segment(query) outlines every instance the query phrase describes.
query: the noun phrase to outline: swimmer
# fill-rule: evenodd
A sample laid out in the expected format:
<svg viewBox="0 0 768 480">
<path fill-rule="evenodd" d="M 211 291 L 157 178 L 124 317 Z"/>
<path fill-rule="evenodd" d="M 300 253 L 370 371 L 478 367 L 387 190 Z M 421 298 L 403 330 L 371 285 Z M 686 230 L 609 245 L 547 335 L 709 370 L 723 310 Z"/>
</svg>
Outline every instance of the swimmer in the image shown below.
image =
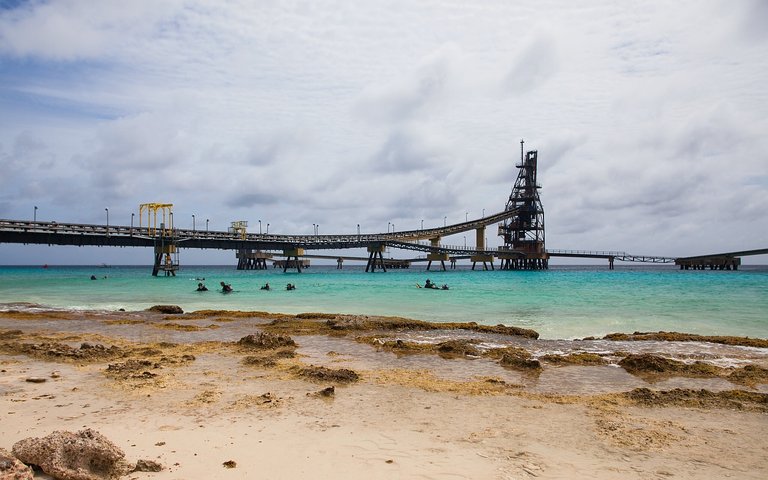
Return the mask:
<svg viewBox="0 0 768 480">
<path fill-rule="evenodd" d="M 270 289 L 269 283 L 266 283 L 265 285 L 261 287 L 261 290 L 265 290 L 269 291 Z"/>
<path fill-rule="evenodd" d="M 208 291 L 208 289 L 203 283 L 199 283 L 198 282 L 197 291 Z"/>
<path fill-rule="evenodd" d="M 295 285 L 288 283 L 286 287 L 286 290 L 295 290 Z"/>
<path fill-rule="evenodd" d="M 223 293 L 227 293 L 232 292 L 232 288 L 230 284 L 226 284 L 226 283 L 222 281 L 220 284 L 222 288 L 222 291 Z"/>
</svg>

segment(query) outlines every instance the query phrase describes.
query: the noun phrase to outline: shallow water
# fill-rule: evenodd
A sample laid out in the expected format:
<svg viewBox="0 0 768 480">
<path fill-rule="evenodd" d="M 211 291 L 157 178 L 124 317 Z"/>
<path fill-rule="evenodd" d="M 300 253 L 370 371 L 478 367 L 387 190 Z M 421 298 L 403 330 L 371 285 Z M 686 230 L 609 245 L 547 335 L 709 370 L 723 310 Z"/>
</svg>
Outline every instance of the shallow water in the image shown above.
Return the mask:
<svg viewBox="0 0 768 480">
<path fill-rule="evenodd" d="M 0 305 L 20 302 L 56 308 L 82 310 L 141 310 L 156 304 L 177 304 L 187 311 L 202 309 L 248 310 L 290 313 L 315 312 L 400 316 L 430 321 L 475 321 L 482 324 L 502 324 L 531 328 L 547 339 L 569 339 L 623 332 L 664 330 L 713 335 L 768 337 L 768 267 L 744 267 L 739 271 L 680 271 L 671 266 L 619 266 L 613 272 L 602 266 L 578 267 L 556 267 L 546 271 L 472 271 L 467 268 L 444 272 L 425 272 L 421 266 L 406 270 L 366 273 L 359 267 L 313 267 L 300 273 L 270 269 L 263 271 L 237 271 L 233 267 L 189 266 L 180 271 L 177 277 L 151 277 L 148 267 L 50 267 L 0 267 Z M 452 287 L 448 291 L 419 289 L 426 279 Z M 215 289 L 220 281 L 231 283 L 236 291 L 225 295 Z M 204 278 L 211 291 L 195 292 L 198 280 Z M 286 291 L 283 287 L 289 282 L 297 285 L 297 291 Z M 268 281 L 273 288 L 263 292 L 259 287 Z M 0 306 L 0 309 L 16 309 L 20 306 Z"/>
<path fill-rule="evenodd" d="M 400 339 L 407 342 L 434 343 L 455 339 L 473 340 L 479 350 L 508 347 L 520 347 L 529 351 L 535 359 L 549 354 L 560 355 L 582 352 L 601 354 L 611 364 L 596 366 L 548 366 L 539 372 L 529 373 L 506 368 L 487 357 L 445 359 L 433 354 L 399 355 L 353 339 L 317 335 L 295 336 L 302 362 L 332 368 L 350 368 L 357 371 L 402 369 L 416 371 L 428 371 L 438 378 L 460 382 L 493 378 L 524 387 L 528 391 L 538 393 L 569 394 L 595 394 L 624 391 L 639 387 L 708 389 L 714 391 L 743 388 L 720 378 L 670 378 L 652 384 L 628 373 L 615 363 L 627 354 L 651 353 L 686 362 L 701 361 L 723 367 L 737 367 L 752 364 L 768 368 L 768 349 L 695 342 L 581 340 L 560 340 L 534 339 L 461 330 L 406 331 L 379 332 L 378 336 L 383 339 Z M 27 331 L 46 331 L 76 334 L 86 332 L 143 343 L 169 342 L 183 344 L 210 341 L 235 342 L 244 336 L 259 331 L 259 327 L 270 320 L 255 318 L 243 318 L 218 323 L 214 318 L 174 320 L 142 312 L 125 312 L 69 319 L 22 319 L 4 318 L 0 320 L 0 328 Z M 203 328 L 195 331 L 183 331 L 165 328 L 170 322 Z M 129 324 L 113 322 L 122 319 L 134 320 L 141 323 Z M 232 362 L 228 356 L 222 356 L 221 362 Z M 758 390 L 768 390 L 768 385 L 759 385 Z M 75 348 L 80 342 L 71 342 Z"/>
</svg>

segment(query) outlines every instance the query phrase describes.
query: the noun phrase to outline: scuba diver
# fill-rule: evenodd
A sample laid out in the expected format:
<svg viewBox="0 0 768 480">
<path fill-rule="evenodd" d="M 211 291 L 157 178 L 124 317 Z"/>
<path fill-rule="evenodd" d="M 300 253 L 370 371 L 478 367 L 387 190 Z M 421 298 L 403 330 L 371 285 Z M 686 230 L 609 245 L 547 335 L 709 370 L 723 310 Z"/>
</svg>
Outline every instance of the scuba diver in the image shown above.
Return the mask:
<svg viewBox="0 0 768 480">
<path fill-rule="evenodd" d="M 197 290 L 195 291 L 208 291 L 208 289 L 202 282 L 198 283 Z"/>
<path fill-rule="evenodd" d="M 229 293 L 233 291 L 231 285 L 226 283 L 222 281 L 220 284 L 222 288 L 222 293 Z"/>
</svg>

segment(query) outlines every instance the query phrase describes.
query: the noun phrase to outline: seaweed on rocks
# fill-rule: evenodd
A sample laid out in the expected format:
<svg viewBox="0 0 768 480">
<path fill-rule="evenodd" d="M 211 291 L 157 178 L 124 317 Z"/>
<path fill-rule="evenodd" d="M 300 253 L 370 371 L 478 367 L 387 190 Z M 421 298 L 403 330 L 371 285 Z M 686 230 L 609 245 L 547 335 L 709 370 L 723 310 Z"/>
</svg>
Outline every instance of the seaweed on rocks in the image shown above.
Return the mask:
<svg viewBox="0 0 768 480">
<path fill-rule="evenodd" d="M 531 353 L 522 348 L 516 347 L 506 347 L 508 348 L 493 349 L 485 353 L 487 356 L 498 359 L 500 365 L 517 370 L 528 371 L 539 371 L 542 367 L 540 362 L 532 357 Z"/>
<path fill-rule="evenodd" d="M 479 357 L 482 353 L 473 345 L 479 342 L 475 340 L 469 340 L 462 339 L 458 340 L 450 340 L 436 344 L 436 349 L 439 355 L 444 358 L 451 358 L 471 356 L 475 357 Z"/>
<path fill-rule="evenodd" d="M 768 348 L 768 339 L 763 339 L 746 337 L 726 336 L 708 336 L 675 332 L 667 332 L 663 331 L 653 332 L 636 332 L 631 334 L 623 333 L 612 333 L 603 337 L 604 340 L 621 341 L 664 341 L 687 342 L 707 342 L 728 345 L 753 347 L 762 348 Z M 584 340 L 593 339 L 595 337 L 589 337 Z"/>
<path fill-rule="evenodd" d="M 561 355 L 549 354 L 541 356 L 539 359 L 545 361 L 550 364 L 559 365 L 585 365 L 589 366 L 598 365 L 604 365 L 608 363 L 603 357 L 595 353 L 583 352 L 579 352 L 566 355 Z"/>
<path fill-rule="evenodd" d="M 512 326 L 498 325 L 480 325 L 475 322 L 456 323 L 458 322 L 442 323 L 429 322 L 398 317 L 391 317 L 305 313 L 293 317 L 281 316 L 264 325 L 265 329 L 275 332 L 281 332 L 303 335 L 319 334 L 341 336 L 351 333 L 362 332 L 389 331 L 407 331 L 464 330 L 504 335 L 519 336 L 535 339 L 540 335 L 532 330 Z"/>
<path fill-rule="evenodd" d="M 646 388 L 638 388 L 620 395 L 641 406 L 670 406 L 704 408 L 720 408 L 768 412 L 768 393 L 749 392 L 741 390 L 735 390 L 714 392 L 704 389 L 697 390 L 691 389 L 675 389 L 667 391 L 657 391 Z"/>
<path fill-rule="evenodd" d="M 747 365 L 733 371 L 728 377 L 731 382 L 753 387 L 759 384 L 768 384 L 768 369 L 755 365 Z"/>
<path fill-rule="evenodd" d="M 114 345 L 109 347 L 99 344 L 82 343 L 78 349 L 62 343 L 54 342 L 45 342 L 43 343 L 6 343 L 0 344 L 0 352 L 15 354 L 23 354 L 32 357 L 52 361 L 62 361 L 95 362 L 119 358 L 125 355 L 124 350 Z"/>
<path fill-rule="evenodd" d="M 23 331 L 21 330 L 13 329 L 15 330 L 0 330 L 0 340 L 7 340 L 16 339 L 23 335 Z"/>
<path fill-rule="evenodd" d="M 296 367 L 295 371 L 298 376 L 319 382 L 352 383 L 358 381 L 360 377 L 357 373 L 352 370 L 343 368 L 339 369 L 332 369 L 325 367 L 311 365 L 307 367 Z"/>
<path fill-rule="evenodd" d="M 238 345 L 250 349 L 274 349 L 288 347 L 296 348 L 297 344 L 290 336 L 278 334 L 274 334 L 267 332 L 260 332 L 255 334 L 251 334 L 243 337 L 238 341 Z"/>
<path fill-rule="evenodd" d="M 651 354 L 631 354 L 619 361 L 619 365 L 623 367 L 626 371 L 634 375 L 649 377 L 650 376 L 671 376 L 708 377 L 723 376 L 723 368 L 708 364 L 698 361 L 691 364 L 686 363 Z"/>
<path fill-rule="evenodd" d="M 180 306 L 174 305 L 156 305 L 147 309 L 147 311 L 160 313 L 167 314 L 184 314 L 183 310 Z"/>
</svg>

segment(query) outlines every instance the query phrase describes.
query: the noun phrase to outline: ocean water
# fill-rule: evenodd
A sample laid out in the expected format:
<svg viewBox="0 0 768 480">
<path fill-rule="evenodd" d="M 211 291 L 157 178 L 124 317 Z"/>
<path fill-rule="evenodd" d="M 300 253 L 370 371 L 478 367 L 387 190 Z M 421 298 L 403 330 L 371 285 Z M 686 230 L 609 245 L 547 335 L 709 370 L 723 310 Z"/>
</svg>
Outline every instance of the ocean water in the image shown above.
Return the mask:
<svg viewBox="0 0 768 480">
<path fill-rule="evenodd" d="M 768 337 L 768 267 L 746 266 L 739 271 L 681 271 L 671 266 L 618 266 L 611 272 L 604 266 L 563 266 L 544 271 L 472 271 L 465 267 L 450 271 L 425 271 L 423 266 L 367 274 L 360 266 L 346 266 L 341 271 L 332 266 L 313 266 L 300 273 L 275 269 L 260 271 L 239 271 L 229 266 L 184 266 L 175 277 L 151 277 L 149 266 L 75 267 L 0 267 L 0 310 L 41 307 L 81 310 L 142 310 L 156 304 L 177 304 L 187 311 L 203 309 L 246 310 L 290 313 L 317 312 L 400 316 L 436 322 L 453 321 L 511 325 L 534 329 L 545 339 L 571 339 L 617 332 L 652 331 L 664 330 L 713 335 Z M 428 278 L 438 285 L 449 284 L 450 290 L 431 290 L 416 287 Z M 235 292 L 223 294 L 218 286 L 221 281 L 232 284 Z M 210 291 L 196 292 L 197 280 L 203 278 Z M 285 291 L 286 283 L 295 283 L 297 290 Z M 272 291 L 262 291 L 259 287 L 268 282 Z"/>
</svg>

